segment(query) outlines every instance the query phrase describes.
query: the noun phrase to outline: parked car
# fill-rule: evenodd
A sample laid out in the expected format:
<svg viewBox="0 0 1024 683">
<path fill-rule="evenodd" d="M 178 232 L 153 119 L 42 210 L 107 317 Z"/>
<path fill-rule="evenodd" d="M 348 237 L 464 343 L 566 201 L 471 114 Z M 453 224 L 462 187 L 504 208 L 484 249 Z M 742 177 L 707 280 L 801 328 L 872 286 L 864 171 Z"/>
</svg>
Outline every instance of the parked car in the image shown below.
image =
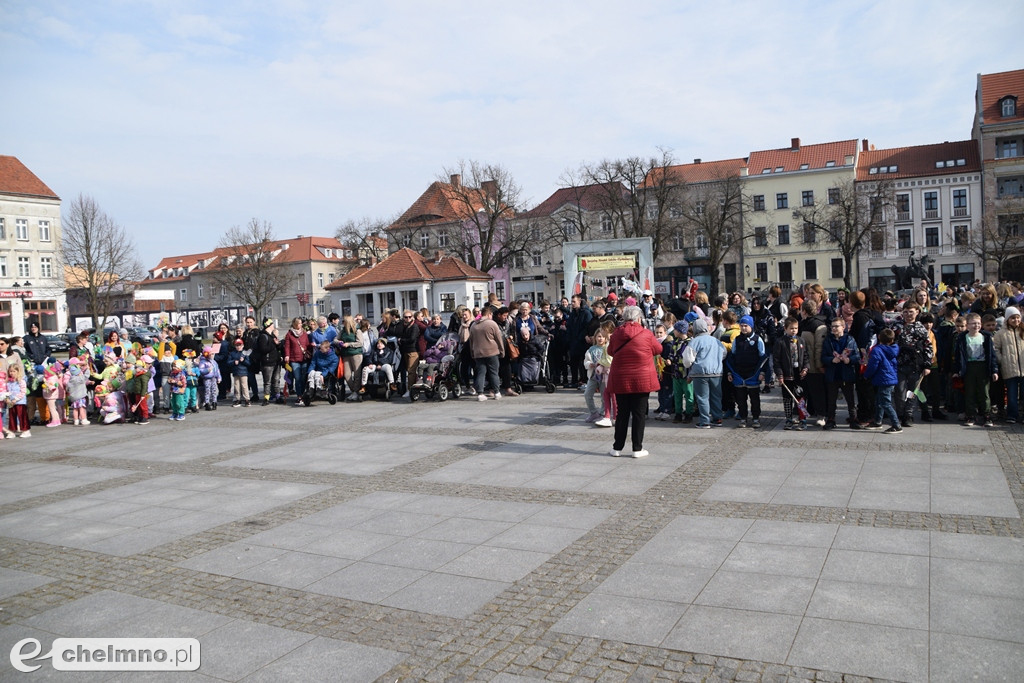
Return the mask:
<svg viewBox="0 0 1024 683">
<path fill-rule="evenodd" d="M 49 345 L 51 352 L 68 351 L 70 347 L 70 343 L 67 334 L 43 334 Z"/>
<path fill-rule="evenodd" d="M 143 346 L 147 346 L 155 343 L 158 339 L 159 332 L 155 327 L 149 326 L 128 328 L 130 342 L 139 342 Z"/>
</svg>

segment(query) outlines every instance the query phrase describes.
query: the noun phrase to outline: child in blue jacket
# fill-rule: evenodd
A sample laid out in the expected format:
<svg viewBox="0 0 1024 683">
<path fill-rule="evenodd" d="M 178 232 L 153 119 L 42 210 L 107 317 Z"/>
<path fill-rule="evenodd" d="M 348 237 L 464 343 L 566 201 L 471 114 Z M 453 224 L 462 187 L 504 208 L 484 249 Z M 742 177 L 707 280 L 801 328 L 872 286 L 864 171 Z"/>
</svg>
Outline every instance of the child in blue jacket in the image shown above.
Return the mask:
<svg viewBox="0 0 1024 683">
<path fill-rule="evenodd" d="M 234 343 L 234 349 L 228 353 L 227 362 L 232 374 L 235 397 L 233 407 L 250 406 L 250 400 L 248 384 L 250 361 L 250 356 L 244 349 L 244 342 L 241 338 L 237 338 Z"/>
<path fill-rule="evenodd" d="M 870 351 L 867 365 L 864 375 L 876 389 L 876 408 L 874 421 L 869 425 L 870 429 L 881 429 L 883 416 L 889 417 L 892 426 L 885 433 L 899 433 L 903 431 L 892 401 L 892 395 L 897 382 L 897 360 L 900 348 L 895 344 L 895 334 L 891 328 L 884 328 L 878 335 L 878 342 Z"/>
<path fill-rule="evenodd" d="M 824 370 L 826 386 L 826 418 L 825 431 L 836 428 L 836 419 L 838 393 L 842 391 L 849 413 L 849 426 L 854 429 L 859 429 L 860 425 L 856 420 L 856 406 L 854 390 L 860 358 L 859 350 L 853 337 L 845 332 L 845 322 L 842 317 L 837 317 L 830 324 L 831 334 L 825 337 L 822 344 L 821 361 Z"/>
</svg>

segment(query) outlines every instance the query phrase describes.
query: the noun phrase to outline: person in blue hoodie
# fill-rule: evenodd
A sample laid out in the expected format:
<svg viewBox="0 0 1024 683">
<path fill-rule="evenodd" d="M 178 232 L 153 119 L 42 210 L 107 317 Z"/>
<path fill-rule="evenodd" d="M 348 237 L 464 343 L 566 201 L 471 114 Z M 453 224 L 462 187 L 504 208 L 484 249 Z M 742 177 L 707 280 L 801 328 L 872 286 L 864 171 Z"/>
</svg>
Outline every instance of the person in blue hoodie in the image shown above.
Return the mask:
<svg viewBox="0 0 1024 683">
<path fill-rule="evenodd" d="M 727 380 L 733 383 L 740 422 L 739 427 L 760 428 L 760 386 L 765 377 L 765 365 L 768 358 L 763 340 L 754 331 L 754 321 L 752 316 L 744 315 L 739 319 L 740 334 L 733 339 L 730 351 L 726 359 Z M 749 396 L 751 422 L 748 417 L 747 406 Z"/>
<path fill-rule="evenodd" d="M 705 429 L 715 426 L 722 427 L 721 392 L 721 381 L 725 348 L 719 340 L 708 334 L 708 327 L 704 318 L 699 318 L 691 325 L 695 336 L 689 344 L 683 359 L 684 366 L 688 366 L 690 377 L 693 383 L 695 399 L 699 415 L 697 427 Z"/>
<path fill-rule="evenodd" d="M 303 392 L 312 388 L 324 388 L 328 390 L 333 390 L 333 379 L 337 373 L 339 359 L 332 346 L 332 342 L 324 338 L 312 355 L 307 382 L 308 387 L 304 387 Z"/>
<path fill-rule="evenodd" d="M 823 339 L 821 354 L 821 363 L 824 369 L 826 388 L 826 422 L 823 428 L 827 430 L 835 429 L 838 395 L 841 390 L 849 412 L 848 423 L 852 429 L 859 429 L 860 425 L 856 419 L 855 382 L 857 378 L 857 368 L 860 362 L 860 355 L 856 340 L 846 332 L 844 319 L 840 315 L 830 322 L 830 334 Z"/>
<path fill-rule="evenodd" d="M 877 333 L 878 342 L 870 351 L 864 375 L 876 389 L 876 408 L 874 421 L 869 425 L 870 429 L 881 429 L 883 416 L 890 418 L 891 426 L 885 433 L 899 433 L 903 431 L 892 401 L 892 393 L 898 382 L 897 367 L 897 359 L 899 355 L 899 348 L 895 343 L 895 334 L 892 329 L 886 328 Z"/>
</svg>

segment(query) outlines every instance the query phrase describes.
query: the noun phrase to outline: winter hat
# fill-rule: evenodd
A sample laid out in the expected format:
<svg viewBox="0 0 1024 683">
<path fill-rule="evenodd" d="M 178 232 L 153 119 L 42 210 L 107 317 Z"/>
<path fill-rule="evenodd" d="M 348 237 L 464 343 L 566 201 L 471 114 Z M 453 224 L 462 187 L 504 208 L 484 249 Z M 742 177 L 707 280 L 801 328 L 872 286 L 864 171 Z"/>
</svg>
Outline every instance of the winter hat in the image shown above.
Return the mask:
<svg viewBox="0 0 1024 683">
<path fill-rule="evenodd" d="M 244 346 L 244 342 L 241 338 L 237 338 L 234 342 L 235 346 Z"/>
<path fill-rule="evenodd" d="M 618 301 L 618 297 L 616 293 L 614 292 L 610 292 L 606 297 L 609 302 L 614 303 Z"/>
<path fill-rule="evenodd" d="M 702 318 L 698 318 L 693 324 L 693 327 L 695 334 L 702 334 L 708 332 L 708 326 L 706 321 Z"/>
<path fill-rule="evenodd" d="M 268 317 L 266 317 L 263 321 L 263 327 L 266 328 L 270 327 L 274 325 L 274 322 L 272 318 Z"/>
<path fill-rule="evenodd" d="M 1015 315 L 1021 315 L 1021 311 L 1017 308 L 1013 306 L 1010 306 L 1005 309 L 1004 318 L 1007 319 Z"/>
<path fill-rule="evenodd" d="M 746 315 L 739 318 L 739 325 L 746 325 L 750 327 L 754 327 L 754 321 L 752 316 Z"/>
<path fill-rule="evenodd" d="M 684 320 L 678 321 L 673 325 L 673 330 L 684 336 L 688 331 L 689 327 L 689 323 Z"/>
<path fill-rule="evenodd" d="M 627 306 L 635 306 L 637 302 L 635 298 L 631 296 L 630 296 L 626 298 L 625 302 Z"/>
<path fill-rule="evenodd" d="M 701 317 L 697 312 L 691 311 L 685 314 L 684 319 L 686 322 L 691 324 Z"/>
</svg>

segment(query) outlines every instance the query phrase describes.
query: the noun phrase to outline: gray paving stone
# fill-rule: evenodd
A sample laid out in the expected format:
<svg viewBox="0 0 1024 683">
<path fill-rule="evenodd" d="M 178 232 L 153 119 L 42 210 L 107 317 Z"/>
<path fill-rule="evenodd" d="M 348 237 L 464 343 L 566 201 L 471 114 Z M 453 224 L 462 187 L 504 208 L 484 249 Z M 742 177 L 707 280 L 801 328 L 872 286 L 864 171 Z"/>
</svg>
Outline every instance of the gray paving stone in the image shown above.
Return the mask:
<svg viewBox="0 0 1024 683">
<path fill-rule="evenodd" d="M 719 570 L 711 579 L 698 597 L 694 600 L 694 604 L 783 614 L 802 615 L 806 609 L 817 580 L 809 578 L 763 574 L 748 572 L 731 572 Z"/>
<path fill-rule="evenodd" d="M 525 523 L 520 523 L 490 538 L 483 543 L 487 545 L 546 553 L 557 553 L 585 534 L 585 530 L 568 527 L 556 527 Z"/>
<path fill-rule="evenodd" d="M 328 534 L 301 547 L 304 552 L 325 555 L 354 560 L 359 560 L 390 546 L 402 540 L 404 536 L 376 533 L 354 529 L 342 529 L 336 532 Z"/>
<path fill-rule="evenodd" d="M 353 561 L 335 557 L 299 552 L 287 552 L 262 563 L 237 572 L 233 574 L 239 578 L 288 588 L 301 589 L 351 564 Z"/>
<path fill-rule="evenodd" d="M 925 681 L 928 676 L 928 632 L 924 631 L 829 620 L 808 617 L 803 620 L 786 664 L 902 681 Z"/>
<path fill-rule="evenodd" d="M 777 505 L 795 505 L 841 507 L 846 507 L 849 503 L 852 489 L 846 488 L 828 488 L 786 484 L 781 487 L 770 502 Z"/>
<path fill-rule="evenodd" d="M 752 543 L 803 546 L 818 548 L 828 548 L 832 546 L 837 533 L 842 528 L 838 525 L 832 524 L 798 523 L 773 520 L 755 520 L 741 539 L 745 542 Z"/>
<path fill-rule="evenodd" d="M 933 592 L 952 592 L 975 593 L 980 595 L 1001 596 L 1009 598 L 1019 598 L 1024 596 L 1024 574 L 1019 566 L 1006 563 L 975 561 L 944 558 L 932 558 L 930 566 L 930 587 Z"/>
<path fill-rule="evenodd" d="M 1024 563 L 1024 540 L 1016 538 L 944 533 L 932 531 L 930 535 L 931 554 L 936 557 L 997 562 L 1008 562 L 1020 565 Z"/>
<path fill-rule="evenodd" d="M 913 512 L 930 512 L 932 508 L 932 497 L 928 492 L 920 493 L 899 489 L 885 490 L 866 488 L 858 486 L 850 496 L 848 504 L 850 508 L 862 508 L 884 510 L 897 510 Z"/>
<path fill-rule="evenodd" d="M 417 533 L 419 537 L 442 541 L 461 542 L 474 544 L 483 543 L 508 530 L 514 525 L 510 522 L 506 522 L 457 517 L 444 520 Z"/>
<path fill-rule="evenodd" d="M 1019 681 L 1024 667 L 1024 645 L 1004 641 L 974 638 L 932 632 L 930 639 L 930 680 L 934 683 L 958 683 L 971 680 L 1013 683 Z"/>
<path fill-rule="evenodd" d="M 377 603 L 427 574 L 427 571 L 361 562 L 356 562 L 307 586 L 308 591 L 371 603 Z"/>
<path fill-rule="evenodd" d="M 202 672 L 206 675 L 229 681 L 237 681 L 295 650 L 301 645 L 312 640 L 314 636 L 267 625 L 240 620 L 235 620 L 206 634 L 201 641 Z"/>
<path fill-rule="evenodd" d="M 849 582 L 821 579 L 816 586 L 806 613 L 810 617 L 818 617 L 826 619 L 925 630 L 929 629 L 929 594 L 927 589 Z"/>
<path fill-rule="evenodd" d="M 407 512 L 388 510 L 372 518 L 354 525 L 351 529 L 356 530 L 381 534 L 404 535 L 411 535 L 429 528 L 446 519 L 443 515 Z"/>
<path fill-rule="evenodd" d="M 691 603 L 706 585 L 714 574 L 714 570 L 695 567 L 685 567 L 628 561 L 601 584 L 598 590 L 603 593 L 654 600 L 663 600 L 686 604 Z"/>
<path fill-rule="evenodd" d="M 939 632 L 1024 643 L 1024 599 L 946 591 L 934 593 L 930 601 L 930 625 L 933 633 Z"/>
<path fill-rule="evenodd" d="M 724 571 L 747 572 L 818 578 L 828 553 L 827 549 L 792 545 L 777 545 L 740 541 L 721 566 Z"/>
<path fill-rule="evenodd" d="M 194 557 L 179 563 L 182 567 L 210 573 L 233 576 L 240 572 L 284 555 L 286 551 L 283 549 L 254 545 L 245 541 L 240 541 Z"/>
<path fill-rule="evenodd" d="M 931 544 L 931 535 L 928 531 L 904 529 L 889 529 L 843 525 L 839 527 L 832 547 L 838 550 L 858 550 L 868 552 L 889 553 L 909 555 L 929 555 Z"/>
<path fill-rule="evenodd" d="M 694 605 L 688 609 L 662 643 L 663 647 L 690 652 L 698 652 L 740 659 L 750 659 L 767 662 L 784 663 L 799 629 L 801 617 L 794 615 L 785 615 Z"/>
<path fill-rule="evenodd" d="M 408 610 L 458 618 L 468 617 L 509 587 L 510 583 L 434 572 L 420 578 L 382 600 L 381 604 Z"/>
<path fill-rule="evenodd" d="M 308 642 L 243 679 L 247 683 L 275 683 L 282 680 L 324 681 L 338 680 L 339 672 L 343 672 L 346 679 L 354 681 L 368 681 L 376 679 L 398 664 L 405 658 L 404 654 L 384 649 L 319 637 Z"/>
<path fill-rule="evenodd" d="M 478 546 L 441 566 L 438 571 L 496 581 L 512 582 L 521 578 L 550 558 L 551 554 L 489 546 Z"/>
<path fill-rule="evenodd" d="M 425 538 L 408 538 L 399 541 L 367 557 L 367 561 L 376 563 L 417 569 L 434 570 L 474 549 L 475 545 L 443 541 L 438 541 Z"/>
<path fill-rule="evenodd" d="M 695 567 L 718 569 L 735 547 L 736 542 L 731 540 L 692 538 L 679 541 L 668 538 L 660 538 L 656 537 L 633 555 L 633 559 L 643 562 Z"/>
<path fill-rule="evenodd" d="M 649 645 L 657 645 L 661 643 L 688 608 L 682 604 L 595 593 L 584 598 L 551 628 L 556 631 L 584 636 Z"/>
<path fill-rule="evenodd" d="M 824 579 L 870 584 L 878 584 L 920 589 L 928 588 L 929 558 L 919 556 L 846 550 L 832 550 L 820 575 Z"/>
<path fill-rule="evenodd" d="M 1011 497 L 1007 495 L 990 496 L 947 494 L 932 494 L 932 511 L 937 513 L 1020 518 L 1020 514 Z"/>
<path fill-rule="evenodd" d="M 56 579 L 2 567 L 0 567 L 0 599 L 6 598 L 53 582 Z"/>
</svg>

